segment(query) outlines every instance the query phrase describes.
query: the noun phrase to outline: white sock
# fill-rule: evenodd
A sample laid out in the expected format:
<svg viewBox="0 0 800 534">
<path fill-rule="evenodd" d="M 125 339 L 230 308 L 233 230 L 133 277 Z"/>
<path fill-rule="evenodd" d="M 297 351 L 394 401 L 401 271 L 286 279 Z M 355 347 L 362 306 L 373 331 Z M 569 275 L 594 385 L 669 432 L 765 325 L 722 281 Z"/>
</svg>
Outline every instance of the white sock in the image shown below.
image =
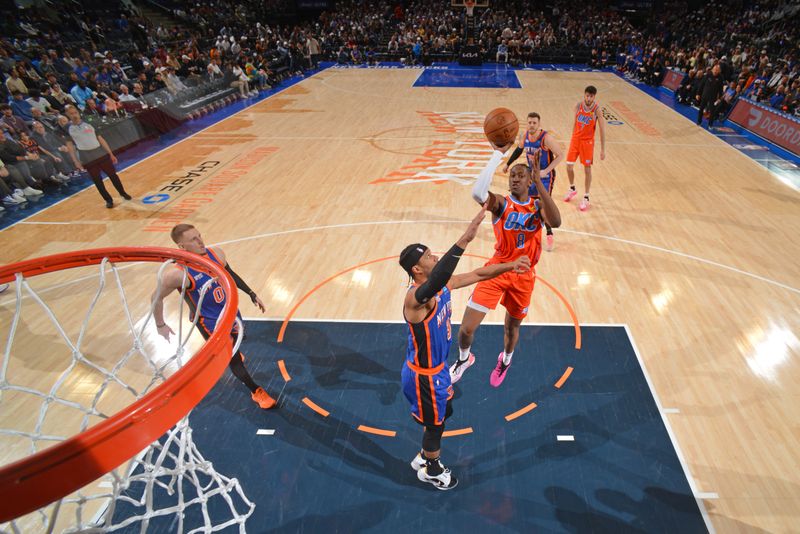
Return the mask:
<svg viewBox="0 0 800 534">
<path fill-rule="evenodd" d="M 462 361 L 467 361 L 469 357 L 470 353 L 471 346 L 464 349 L 463 349 L 459 347 L 459 360 Z"/>
<path fill-rule="evenodd" d="M 513 355 L 513 351 L 510 353 L 506 353 L 504 350 L 502 360 L 503 358 L 503 364 L 507 366 L 508 365 L 510 365 Z"/>
</svg>

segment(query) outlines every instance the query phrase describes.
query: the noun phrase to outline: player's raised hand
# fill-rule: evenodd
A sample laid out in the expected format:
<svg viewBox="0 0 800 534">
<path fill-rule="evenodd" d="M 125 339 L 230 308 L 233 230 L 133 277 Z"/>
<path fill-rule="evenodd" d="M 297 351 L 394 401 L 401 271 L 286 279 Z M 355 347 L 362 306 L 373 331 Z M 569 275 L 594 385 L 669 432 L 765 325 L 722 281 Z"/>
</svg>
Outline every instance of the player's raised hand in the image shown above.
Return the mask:
<svg viewBox="0 0 800 534">
<path fill-rule="evenodd" d="M 507 144 L 503 146 L 497 145 L 493 142 L 490 140 L 489 142 L 494 149 L 499 151 L 504 154 L 516 143 L 513 140 Z"/>
<path fill-rule="evenodd" d="M 170 334 L 174 335 L 174 331 L 165 323 L 163 325 L 159 326 L 157 326 L 157 329 L 158 333 L 168 341 L 170 341 Z"/>
<path fill-rule="evenodd" d="M 541 179 L 541 149 L 535 150 L 531 159 L 533 164 L 531 171 L 531 176 L 534 182 Z"/>
</svg>

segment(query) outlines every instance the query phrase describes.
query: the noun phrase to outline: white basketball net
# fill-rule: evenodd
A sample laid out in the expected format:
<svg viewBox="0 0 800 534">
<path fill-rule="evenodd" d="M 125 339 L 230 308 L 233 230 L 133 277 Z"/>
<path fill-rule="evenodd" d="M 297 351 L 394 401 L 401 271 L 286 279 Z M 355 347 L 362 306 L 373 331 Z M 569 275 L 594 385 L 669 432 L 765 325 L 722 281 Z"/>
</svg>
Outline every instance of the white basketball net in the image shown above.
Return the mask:
<svg viewBox="0 0 800 534">
<path fill-rule="evenodd" d="M 130 392 L 131 400 L 139 399 L 186 362 L 185 348 L 198 319 L 196 313 L 190 328 L 183 329 L 183 304 L 177 334 L 178 346 L 171 358 L 153 357 L 144 350 L 143 335 L 152 318 L 154 303 L 142 319 L 135 321 L 131 313 L 117 266 L 105 258 L 100 265 L 99 285 L 75 341 L 70 338 L 52 310 L 21 274 L 16 275 L 16 305 L 0 367 L 0 413 L 8 413 L 20 397 L 39 399 L 40 403 L 35 423 L 24 428 L 8 428 L 9 424 L 0 425 L 0 450 L 12 441 L 20 449 L 20 442 L 27 442 L 27 454 L 33 454 L 56 442 L 68 439 L 71 435 L 55 435 L 46 431 L 45 423 L 50 409 L 69 409 L 80 415 L 80 422 L 72 435 L 85 431 L 93 422 L 110 417 L 98 406 L 108 388 Z M 214 470 L 212 463 L 204 458 L 193 442 L 187 414 L 179 423 L 129 462 L 112 471 L 94 483 L 39 510 L 0 526 L 0 532 L 106 532 L 128 527 L 146 531 L 153 518 L 173 515 L 177 518 L 169 529 L 179 532 L 212 532 L 237 525 L 240 532 L 245 532 L 245 522 L 256 506 L 246 498 L 237 479 L 227 477 Z M 26 306 L 39 306 L 71 352 L 71 361 L 64 361 L 64 368 L 53 385 L 16 383 L 11 369 L 20 367 L 11 364 L 15 338 L 26 299 Z M 121 301 L 126 327 L 133 343 L 130 348 L 111 368 L 81 350 L 93 334 L 88 331 L 90 320 L 106 285 L 107 270 L 112 272 Z M 61 388 L 78 368 L 103 378 L 96 392 L 88 397 L 91 401 L 80 403 L 60 395 Z M 135 384 L 123 377 L 124 371 L 135 363 L 140 380 L 142 368 L 150 371 L 141 384 Z M 209 517 L 209 502 L 224 501 L 228 511 L 223 519 Z M 160 292 L 163 271 L 175 262 L 169 259 L 160 266 L 157 279 Z M 199 310 L 211 281 L 201 288 Z M 237 352 L 243 330 L 239 323 L 239 337 L 233 350 Z"/>
</svg>

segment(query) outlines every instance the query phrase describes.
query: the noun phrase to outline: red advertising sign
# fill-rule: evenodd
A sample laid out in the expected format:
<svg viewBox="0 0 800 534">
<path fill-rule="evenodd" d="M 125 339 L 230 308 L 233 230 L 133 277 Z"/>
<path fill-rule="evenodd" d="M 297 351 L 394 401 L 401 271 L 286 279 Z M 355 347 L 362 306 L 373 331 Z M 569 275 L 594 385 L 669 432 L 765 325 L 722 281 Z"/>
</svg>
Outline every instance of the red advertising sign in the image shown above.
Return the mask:
<svg viewBox="0 0 800 534">
<path fill-rule="evenodd" d="M 662 82 L 662 86 L 670 90 L 674 91 L 678 89 L 685 75 L 685 73 L 678 71 L 668 69 L 664 77 Z"/>
<path fill-rule="evenodd" d="M 787 150 L 795 155 L 800 156 L 800 119 L 785 114 L 746 99 L 739 98 L 728 118 L 733 122 L 743 127 L 749 131 Z"/>
</svg>

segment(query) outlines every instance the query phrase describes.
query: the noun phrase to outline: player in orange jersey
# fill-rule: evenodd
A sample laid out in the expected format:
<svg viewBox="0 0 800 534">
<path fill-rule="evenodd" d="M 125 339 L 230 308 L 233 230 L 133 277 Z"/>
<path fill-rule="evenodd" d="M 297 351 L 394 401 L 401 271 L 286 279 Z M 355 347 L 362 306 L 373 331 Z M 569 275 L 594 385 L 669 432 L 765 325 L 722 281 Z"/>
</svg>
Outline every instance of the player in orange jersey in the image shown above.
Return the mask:
<svg viewBox="0 0 800 534">
<path fill-rule="evenodd" d="M 504 339 L 504 349 L 498 356 L 497 364 L 490 376 L 490 384 L 496 388 L 503 382 L 519 337 L 519 326 L 528 312 L 535 279 L 534 268 L 541 254 L 541 232 L 544 222 L 555 228 L 561 223 L 559 210 L 551 198 L 548 188 L 542 184 L 539 153 L 532 154 L 532 168 L 525 164 L 517 164 L 513 166 L 509 175 L 509 195 L 503 196 L 488 191 L 495 171 L 502 161 L 504 154 L 513 144 L 498 148 L 493 144 L 495 150 L 490 160 L 479 176 L 473 188 L 472 197 L 480 204 L 485 204 L 493 216 L 493 227 L 496 238 L 495 253 L 486 265 L 510 262 L 524 255 L 530 259 L 531 269 L 528 273 L 508 272 L 493 279 L 479 282 L 476 287 L 467 305 L 459 331 L 459 359 L 449 369 L 452 383 L 457 382 L 476 359 L 470 350 L 475 332 L 488 311 L 494 309 L 499 301 L 506 309 Z M 538 198 L 530 197 L 529 190 L 532 183 L 540 194 Z"/>
<path fill-rule="evenodd" d="M 565 203 L 571 201 L 577 194 L 574 182 L 574 164 L 579 158 L 585 169 L 585 195 L 579 206 L 580 211 L 585 211 L 589 209 L 589 196 L 592 178 L 591 168 L 593 161 L 595 127 L 599 125 L 601 146 L 600 159 L 605 160 L 605 120 L 598 111 L 599 106 L 595 100 L 597 89 L 593 86 L 587 86 L 584 92 L 584 100 L 574 107 L 575 121 L 572 137 L 566 159 L 567 173 L 570 187 L 564 199 Z"/>
</svg>

